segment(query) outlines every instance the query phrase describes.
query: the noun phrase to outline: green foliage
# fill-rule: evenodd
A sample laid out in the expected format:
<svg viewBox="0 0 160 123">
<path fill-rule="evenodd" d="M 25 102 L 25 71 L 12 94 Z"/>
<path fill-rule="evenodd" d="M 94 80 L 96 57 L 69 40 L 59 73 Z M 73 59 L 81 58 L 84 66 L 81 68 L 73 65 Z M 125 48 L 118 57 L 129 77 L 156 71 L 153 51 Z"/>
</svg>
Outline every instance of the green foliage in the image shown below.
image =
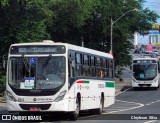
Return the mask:
<svg viewBox="0 0 160 123">
<path fill-rule="evenodd" d="M 1 87 L 0 93 L 5 91 L 6 89 L 6 76 L 5 75 L 1 75 L 0 81 L 0 85 Z"/>
<path fill-rule="evenodd" d="M 54 15 L 54 11 L 53 13 L 50 9 L 50 3 L 45 2 L 47 1 L 39 0 L 4 0 L 0 2 L 0 40 L 3 45 L 0 45 L 1 53 L 0 51 L 0 56 L 3 56 L 3 54 L 7 53 L 9 48 L 11 44 L 15 43 L 24 42 L 28 42 L 41 41 L 41 40 L 50 38 L 50 34 L 46 31 L 47 27 L 48 26 L 52 24 L 52 18 Z M 4 71 L 1 67 L 0 71 Z M 1 79 L 1 75 L 0 77 Z"/>
<path fill-rule="evenodd" d="M 133 39 L 133 33 L 138 32 L 142 34 L 147 30 L 151 29 L 151 24 L 156 22 L 156 21 L 159 16 L 154 12 L 148 9 L 143 9 L 144 0 L 0 0 L 0 41 L 4 44 L 0 46 L 0 55 L 3 56 L 3 54 L 8 52 L 9 46 L 14 43 L 40 41 L 44 39 L 51 39 L 55 41 L 66 42 L 71 43 L 77 45 L 81 45 L 82 40 L 84 42 L 84 46 L 105 52 L 110 52 L 110 33 L 111 17 L 115 21 L 125 13 L 125 15 L 116 22 L 113 26 L 113 54 L 115 58 L 115 66 L 126 66 L 130 64 L 131 58 L 129 54 L 129 51 L 131 47 L 131 43 L 128 42 L 129 39 Z M 127 13 L 126 12 L 135 8 L 140 11 L 132 11 Z"/>
</svg>

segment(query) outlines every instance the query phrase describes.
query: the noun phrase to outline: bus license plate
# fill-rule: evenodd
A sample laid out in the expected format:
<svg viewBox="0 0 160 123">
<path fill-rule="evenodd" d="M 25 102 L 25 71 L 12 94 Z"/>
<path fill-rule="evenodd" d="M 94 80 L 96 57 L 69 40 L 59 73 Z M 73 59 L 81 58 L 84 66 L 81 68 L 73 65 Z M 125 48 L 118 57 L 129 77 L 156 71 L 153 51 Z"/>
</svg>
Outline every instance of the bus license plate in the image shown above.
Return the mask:
<svg viewBox="0 0 160 123">
<path fill-rule="evenodd" d="M 30 107 L 30 111 L 39 111 L 42 110 L 38 107 Z"/>
<path fill-rule="evenodd" d="M 143 87 L 147 87 L 147 85 L 143 85 Z"/>
</svg>

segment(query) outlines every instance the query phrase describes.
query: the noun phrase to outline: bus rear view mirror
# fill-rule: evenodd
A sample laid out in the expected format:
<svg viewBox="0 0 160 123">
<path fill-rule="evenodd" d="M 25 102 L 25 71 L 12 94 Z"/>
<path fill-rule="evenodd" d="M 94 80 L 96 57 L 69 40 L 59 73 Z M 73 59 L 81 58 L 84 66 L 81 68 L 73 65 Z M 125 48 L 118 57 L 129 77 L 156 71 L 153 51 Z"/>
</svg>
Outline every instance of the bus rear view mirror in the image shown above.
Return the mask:
<svg viewBox="0 0 160 123">
<path fill-rule="evenodd" d="M 2 59 L 3 63 L 3 68 L 6 69 L 7 65 L 7 61 L 8 55 L 6 52 L 3 56 L 3 61 Z"/>
</svg>

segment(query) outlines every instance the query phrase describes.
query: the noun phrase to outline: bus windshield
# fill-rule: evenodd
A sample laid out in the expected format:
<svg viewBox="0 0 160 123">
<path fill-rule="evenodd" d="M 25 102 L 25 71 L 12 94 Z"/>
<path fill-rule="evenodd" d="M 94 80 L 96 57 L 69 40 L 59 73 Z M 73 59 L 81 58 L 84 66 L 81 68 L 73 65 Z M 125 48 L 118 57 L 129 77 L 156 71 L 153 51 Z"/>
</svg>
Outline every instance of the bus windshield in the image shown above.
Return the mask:
<svg viewBox="0 0 160 123">
<path fill-rule="evenodd" d="M 59 87 L 63 85 L 65 81 L 65 57 L 61 56 L 57 56 L 39 57 L 27 57 L 21 56 L 23 57 L 11 57 L 9 61 L 9 85 L 16 89 L 53 89 Z"/>
<path fill-rule="evenodd" d="M 158 65 L 149 63 L 147 64 L 133 64 L 133 75 L 136 80 L 153 80 L 157 75 L 157 66 Z"/>
</svg>

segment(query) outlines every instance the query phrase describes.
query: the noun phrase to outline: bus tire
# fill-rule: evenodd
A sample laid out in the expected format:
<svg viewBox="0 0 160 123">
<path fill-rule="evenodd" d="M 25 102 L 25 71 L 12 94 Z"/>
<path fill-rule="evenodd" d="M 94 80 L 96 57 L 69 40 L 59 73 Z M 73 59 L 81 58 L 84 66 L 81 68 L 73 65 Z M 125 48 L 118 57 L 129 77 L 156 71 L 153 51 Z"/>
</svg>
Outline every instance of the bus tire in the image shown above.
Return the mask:
<svg viewBox="0 0 160 123">
<path fill-rule="evenodd" d="M 101 114 L 102 114 L 104 106 L 104 101 L 103 97 L 101 97 L 100 102 L 99 108 L 97 109 L 96 114 L 100 115 Z"/>
<path fill-rule="evenodd" d="M 139 89 L 136 87 L 133 88 L 135 92 L 136 91 Z"/>
<path fill-rule="evenodd" d="M 75 111 L 71 112 L 70 118 L 69 119 L 74 121 L 78 119 L 80 110 L 80 103 L 78 98 L 77 97 L 75 107 Z"/>
<path fill-rule="evenodd" d="M 157 90 L 158 88 L 159 87 L 154 87 L 154 90 Z"/>
</svg>

